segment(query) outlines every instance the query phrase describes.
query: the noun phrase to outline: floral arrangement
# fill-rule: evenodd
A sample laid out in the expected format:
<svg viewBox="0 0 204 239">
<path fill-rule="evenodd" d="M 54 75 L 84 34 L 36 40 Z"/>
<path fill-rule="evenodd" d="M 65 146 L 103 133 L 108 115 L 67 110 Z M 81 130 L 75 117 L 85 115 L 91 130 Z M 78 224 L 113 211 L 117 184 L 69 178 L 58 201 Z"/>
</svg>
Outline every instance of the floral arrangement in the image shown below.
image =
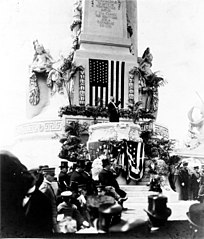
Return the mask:
<svg viewBox="0 0 204 239">
<path fill-rule="evenodd" d="M 164 160 L 160 159 L 157 160 L 156 171 L 158 175 L 168 175 L 169 171 L 169 167 L 168 166 L 165 162 Z"/>
<path fill-rule="evenodd" d="M 64 115 L 72 115 L 76 116 L 77 115 L 89 117 L 93 117 L 95 119 L 99 117 L 102 117 L 107 118 L 108 116 L 108 111 L 106 107 L 98 106 L 88 106 L 90 105 L 82 106 L 78 106 L 74 105 L 72 106 L 68 106 L 62 107 L 60 108 L 58 113 L 59 117 L 62 117 Z M 121 118 L 133 119 L 134 115 L 134 112 L 130 109 L 120 109 L 119 112 Z M 143 109 L 141 109 L 140 114 L 140 118 L 147 119 L 153 119 L 155 118 L 151 113 L 147 112 Z"/>
<path fill-rule="evenodd" d="M 62 146 L 59 155 L 58 154 L 59 158 L 61 158 L 66 159 L 71 162 L 75 162 L 78 160 L 76 159 L 86 158 L 86 156 L 88 153 L 86 146 L 86 145 L 81 143 L 81 140 L 80 135 L 85 131 L 87 131 L 87 127 L 81 124 L 77 121 L 74 121 L 67 125 L 65 129 L 65 133 L 60 139 L 60 143 L 62 143 Z"/>
<path fill-rule="evenodd" d="M 83 116 L 96 118 L 99 117 L 108 117 L 107 109 L 99 106 L 80 106 L 72 105 L 74 106 L 69 106 L 61 107 L 59 111 L 59 117 L 62 117 L 64 115 L 78 115 Z"/>
<path fill-rule="evenodd" d="M 157 174 L 164 175 L 168 175 L 169 171 L 169 167 L 172 163 L 172 158 L 171 160 L 170 154 L 173 150 L 175 146 L 175 140 L 172 139 L 160 138 L 155 137 L 153 132 L 147 131 L 143 131 L 140 136 L 142 138 L 145 145 L 145 154 L 148 159 L 146 162 L 148 168 L 149 167 L 151 163 L 155 163 L 156 161 L 155 171 L 156 169 Z"/>
</svg>

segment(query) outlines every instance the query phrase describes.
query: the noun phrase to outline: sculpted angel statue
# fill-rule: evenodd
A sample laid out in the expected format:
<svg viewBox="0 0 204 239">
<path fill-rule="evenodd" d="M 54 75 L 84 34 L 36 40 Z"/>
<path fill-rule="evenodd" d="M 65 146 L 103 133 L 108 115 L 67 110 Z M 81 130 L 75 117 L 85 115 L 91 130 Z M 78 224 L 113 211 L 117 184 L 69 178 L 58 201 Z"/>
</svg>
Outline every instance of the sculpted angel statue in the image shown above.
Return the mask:
<svg viewBox="0 0 204 239">
<path fill-rule="evenodd" d="M 139 66 L 140 70 L 144 73 L 144 77 L 146 78 L 154 73 L 152 71 L 151 69 L 153 57 L 151 53 L 150 54 L 150 49 L 151 48 L 147 47 L 142 56 L 142 58 L 140 62 L 139 61 Z"/>
<path fill-rule="evenodd" d="M 195 134 L 195 135 L 198 139 L 199 140 L 204 140 L 204 103 L 203 100 L 201 106 L 197 107 L 193 106 L 188 113 L 188 118 L 190 122 L 190 131 Z M 197 113 L 197 115 L 194 114 Z M 196 116 L 198 117 L 195 117 Z"/>
<path fill-rule="evenodd" d="M 37 78 L 37 74 L 40 73 L 48 73 L 52 69 L 53 59 L 49 53 L 49 52 L 44 49 L 43 45 L 40 45 L 37 39 L 33 43 L 34 48 L 35 52 L 34 56 L 33 61 L 30 67 L 30 74 L 29 81 L 30 79 L 29 88 L 29 101 L 31 105 L 37 105 L 40 101 L 40 91 Z"/>
<path fill-rule="evenodd" d="M 31 70 L 35 72 L 49 72 L 51 69 L 53 63 L 53 59 L 49 52 L 45 50 L 43 45 L 39 44 L 38 40 L 35 40 L 33 43 L 35 52 L 33 60 L 31 67 Z"/>
</svg>

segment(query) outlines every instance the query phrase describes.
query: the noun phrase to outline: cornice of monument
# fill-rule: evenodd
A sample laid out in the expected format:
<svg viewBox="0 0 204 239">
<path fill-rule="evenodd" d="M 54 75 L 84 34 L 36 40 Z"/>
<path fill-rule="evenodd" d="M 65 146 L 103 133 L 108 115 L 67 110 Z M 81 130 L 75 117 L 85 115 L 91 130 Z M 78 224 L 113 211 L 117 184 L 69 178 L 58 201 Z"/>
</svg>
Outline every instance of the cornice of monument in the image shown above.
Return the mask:
<svg viewBox="0 0 204 239">
<path fill-rule="evenodd" d="M 131 43 L 130 39 L 126 38 L 121 38 L 108 36 L 104 36 L 102 37 L 98 35 L 88 34 L 81 33 L 80 38 L 80 42 L 83 43 L 88 43 L 102 45 L 115 46 L 120 47 L 124 47 L 129 49 Z"/>
</svg>

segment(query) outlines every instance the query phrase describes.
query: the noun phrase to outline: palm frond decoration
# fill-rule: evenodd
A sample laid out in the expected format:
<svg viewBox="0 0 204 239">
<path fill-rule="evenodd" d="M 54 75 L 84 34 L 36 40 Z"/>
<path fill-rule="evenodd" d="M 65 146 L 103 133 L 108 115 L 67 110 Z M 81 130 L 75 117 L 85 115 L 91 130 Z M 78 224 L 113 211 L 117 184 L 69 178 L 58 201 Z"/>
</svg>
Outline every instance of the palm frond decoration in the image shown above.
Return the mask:
<svg viewBox="0 0 204 239">
<path fill-rule="evenodd" d="M 153 73 L 149 76 L 148 77 L 146 81 L 146 85 L 149 86 L 159 88 L 157 87 L 163 86 L 168 82 L 162 77 L 158 75 L 159 71 Z"/>
</svg>

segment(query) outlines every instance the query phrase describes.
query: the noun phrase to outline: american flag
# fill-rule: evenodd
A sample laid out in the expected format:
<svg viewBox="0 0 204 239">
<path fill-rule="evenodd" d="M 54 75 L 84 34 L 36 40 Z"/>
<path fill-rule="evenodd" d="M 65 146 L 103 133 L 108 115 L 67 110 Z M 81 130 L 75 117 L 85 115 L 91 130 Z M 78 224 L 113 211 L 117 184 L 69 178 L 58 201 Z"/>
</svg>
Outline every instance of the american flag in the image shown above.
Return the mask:
<svg viewBox="0 0 204 239">
<path fill-rule="evenodd" d="M 141 142 L 128 142 L 127 145 L 128 145 L 127 152 L 130 161 L 129 162 L 130 168 L 129 177 L 133 179 L 137 180 L 141 179 L 143 175 L 144 163 L 144 144 Z"/>
<path fill-rule="evenodd" d="M 110 99 L 110 96 L 114 96 L 116 101 L 122 100 L 121 101 L 121 108 L 125 107 L 124 106 L 124 80 L 125 66 L 125 62 L 115 61 L 111 60 L 91 59 L 89 59 L 89 74 L 90 92 L 89 103 L 91 106 L 95 106 L 99 105 L 103 106 L 107 106 Z"/>
</svg>

